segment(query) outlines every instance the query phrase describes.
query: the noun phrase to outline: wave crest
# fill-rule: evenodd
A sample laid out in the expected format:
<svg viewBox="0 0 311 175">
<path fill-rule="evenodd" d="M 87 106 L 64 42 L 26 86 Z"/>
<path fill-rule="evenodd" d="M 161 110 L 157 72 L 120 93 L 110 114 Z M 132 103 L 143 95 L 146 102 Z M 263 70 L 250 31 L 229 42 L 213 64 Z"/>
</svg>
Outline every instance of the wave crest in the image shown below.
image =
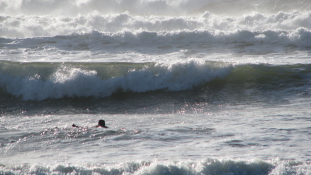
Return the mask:
<svg viewBox="0 0 311 175">
<path fill-rule="evenodd" d="M 211 80 L 215 78 L 226 76 L 232 68 L 231 66 L 223 67 L 216 67 L 202 63 L 193 61 L 185 63 L 178 63 L 170 65 L 159 64 L 145 65 L 141 67 L 132 68 L 128 67 L 119 67 L 120 71 L 107 76 L 107 73 L 102 73 L 99 76 L 98 71 L 68 66 L 61 66 L 53 73 L 47 77 L 42 77 L 38 74 L 31 76 L 15 76 L 4 74 L 0 74 L 0 85 L 6 89 L 6 91 L 15 96 L 20 96 L 25 100 L 42 100 L 50 98 L 77 97 L 86 97 L 90 96 L 99 97 L 104 97 L 109 96 L 115 92 L 120 91 L 143 92 L 159 90 L 177 91 L 189 89 L 200 84 Z M 104 68 L 100 68 L 100 71 L 105 72 Z M 116 74 L 120 75 L 115 77 Z"/>
<path fill-rule="evenodd" d="M 274 13 L 280 11 L 290 11 L 294 10 L 305 11 L 310 11 L 310 3 L 308 0 L 292 1 L 289 0 L 277 1 L 264 0 L 259 3 L 255 0 L 255 1 L 242 0 L 237 2 L 233 1 L 219 0 L 221 1 L 209 0 L 184 0 L 166 1 L 144 0 L 107 0 L 103 1 L 99 0 L 74 0 L 52 1 L 33 0 L 29 1 L 21 0 L 17 0 L 13 1 L 9 0 L 2 0 L 0 3 L 0 14 L 13 14 L 18 15 L 22 14 L 33 15 L 68 15 L 66 16 L 89 13 L 93 11 L 97 11 L 103 14 L 117 13 L 121 13 L 125 11 L 128 11 L 133 14 L 138 15 L 175 15 L 194 14 L 206 11 L 210 11 L 219 14 L 237 14 L 255 11 L 270 13 Z"/>
<path fill-rule="evenodd" d="M 310 164 L 306 162 L 284 161 L 262 161 L 258 160 L 248 161 L 241 161 L 209 159 L 199 162 L 192 161 L 184 162 L 155 161 L 153 162 L 144 161 L 134 162 L 130 162 L 114 165 L 98 165 L 78 166 L 80 165 L 72 166 L 59 165 L 51 166 L 31 165 L 15 166 L 15 167 L 3 165 L 0 173 L 9 174 L 31 173 L 32 174 L 49 174 L 53 173 L 60 174 L 76 173 L 81 174 L 144 174 L 148 175 L 171 174 L 200 174 L 204 175 L 211 174 L 234 174 L 236 175 L 249 174 L 307 174 L 310 168 Z"/>
</svg>

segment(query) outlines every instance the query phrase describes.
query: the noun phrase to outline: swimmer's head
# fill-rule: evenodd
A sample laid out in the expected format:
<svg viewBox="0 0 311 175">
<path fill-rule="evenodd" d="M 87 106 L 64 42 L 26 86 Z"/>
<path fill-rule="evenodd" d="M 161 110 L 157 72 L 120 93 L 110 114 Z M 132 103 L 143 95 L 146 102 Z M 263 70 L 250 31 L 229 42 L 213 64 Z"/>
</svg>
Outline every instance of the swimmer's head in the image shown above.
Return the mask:
<svg viewBox="0 0 311 175">
<path fill-rule="evenodd" d="M 98 122 L 98 126 L 96 127 L 100 127 L 109 128 L 105 125 L 105 121 L 103 120 L 99 120 Z"/>
</svg>

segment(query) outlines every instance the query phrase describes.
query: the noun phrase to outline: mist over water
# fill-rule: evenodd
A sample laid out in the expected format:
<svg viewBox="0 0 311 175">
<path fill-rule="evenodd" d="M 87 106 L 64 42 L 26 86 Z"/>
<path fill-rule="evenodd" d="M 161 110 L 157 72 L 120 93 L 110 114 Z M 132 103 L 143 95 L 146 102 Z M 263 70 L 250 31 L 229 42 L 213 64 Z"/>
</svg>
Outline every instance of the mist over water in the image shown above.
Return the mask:
<svg viewBox="0 0 311 175">
<path fill-rule="evenodd" d="M 208 11 L 217 14 L 241 15 L 253 12 L 266 13 L 276 13 L 280 11 L 286 12 L 291 11 L 307 11 L 311 9 L 309 2 L 306 0 L 299 0 L 294 2 L 289 0 L 279 1 L 275 0 L 269 1 L 263 1 L 255 0 L 251 2 L 243 0 L 236 1 L 236 0 L 223 1 L 207 0 L 197 0 L 189 1 L 185 0 L 169 1 L 142 1 L 140 0 L 136 1 L 132 0 L 128 1 L 124 0 L 108 0 L 104 2 L 99 0 L 75 0 L 71 1 L 67 0 L 61 1 L 42 1 L 36 0 L 32 1 L 20 0 L 13 1 L 5 0 L 1 0 L 1 13 L 8 15 L 33 15 L 37 16 L 46 15 L 69 16 L 77 16 L 75 15 L 90 13 L 96 11 L 102 14 L 119 14 L 127 11 L 128 12 L 135 15 L 153 15 L 157 16 L 192 15 Z"/>
<path fill-rule="evenodd" d="M 311 64 L 310 52 L 311 44 L 311 3 L 307 0 L 292 1 L 288 0 L 178 0 L 174 1 L 154 0 L 0 0 L 0 174 L 213 174 L 217 175 L 274 174 L 310 174 L 310 148 L 311 134 L 310 130 Z M 104 119 L 108 128 L 96 128 L 98 119 Z"/>
<path fill-rule="evenodd" d="M 1 59 L 5 60 L 34 62 L 46 60 L 60 62 L 67 61 L 126 62 L 179 62 L 189 58 L 197 58 L 201 60 L 227 61 L 244 62 L 246 58 L 240 56 L 249 55 L 255 58 L 246 62 L 253 62 L 260 59 L 262 63 L 305 63 L 304 57 L 309 54 L 310 42 L 310 4 L 306 1 L 199 1 L 104 1 L 89 0 L 91 1 L 1 1 L 1 48 Z M 286 58 L 271 61 L 260 57 L 260 55 L 280 54 Z M 291 53 L 303 59 L 293 60 Z"/>
</svg>

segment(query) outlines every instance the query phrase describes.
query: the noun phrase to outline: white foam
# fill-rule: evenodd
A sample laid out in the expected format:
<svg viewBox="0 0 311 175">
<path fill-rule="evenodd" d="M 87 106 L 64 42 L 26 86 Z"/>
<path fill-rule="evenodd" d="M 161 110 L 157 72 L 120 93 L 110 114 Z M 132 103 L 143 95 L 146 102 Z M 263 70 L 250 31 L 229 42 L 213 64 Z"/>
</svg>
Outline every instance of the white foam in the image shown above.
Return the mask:
<svg viewBox="0 0 311 175">
<path fill-rule="evenodd" d="M 96 11 L 102 14 L 120 13 L 127 11 L 132 14 L 139 15 L 174 15 L 178 16 L 188 14 L 194 14 L 206 11 L 211 11 L 212 13 L 238 15 L 255 11 L 263 13 L 276 13 L 279 11 L 290 11 L 294 10 L 303 11 L 310 11 L 310 6 L 308 0 L 294 1 L 287 0 L 279 1 L 275 1 L 265 0 L 261 1 L 257 0 L 241 0 L 237 2 L 230 0 L 222 0 L 218 1 L 212 0 L 182 0 L 168 1 L 160 0 L 162 1 L 154 0 L 107 0 L 103 1 L 97 0 L 74 0 L 52 1 L 33 0 L 29 1 L 21 0 L 2 0 L 0 3 L 0 14 L 5 15 L 51 15 L 74 16 L 80 14 L 84 14 Z"/>
<path fill-rule="evenodd" d="M 24 16 L 2 16 L 0 28 L 2 30 L 0 37 L 13 38 L 27 38 L 47 36 L 50 37 L 57 35 L 83 34 L 95 31 L 106 34 L 107 33 L 115 34 L 126 31 L 130 31 L 134 33 L 139 33 L 143 31 L 150 32 L 172 32 L 177 33 L 181 31 L 204 31 L 212 33 L 222 33 L 226 34 L 243 30 L 253 32 L 262 32 L 271 30 L 275 32 L 282 31 L 289 33 L 298 29 L 299 28 L 304 28 L 307 30 L 311 30 L 311 12 L 296 12 L 282 12 L 267 15 L 258 13 L 251 13 L 236 17 L 222 16 L 206 13 L 193 16 L 181 16 L 177 17 L 169 16 L 134 16 L 128 13 L 112 14 L 104 15 L 97 12 L 93 12 L 85 15 L 80 15 L 72 17 L 48 16 L 40 16 L 36 17 L 23 15 Z"/>
<path fill-rule="evenodd" d="M 280 3 L 284 5 L 291 4 L 296 11 L 285 9 L 281 11 L 269 13 L 254 9 L 239 15 L 233 15 L 229 13 L 221 14 L 207 10 L 214 6 L 225 6 L 235 2 L 227 1 L 204 1 L 200 0 L 192 1 L 187 0 L 170 2 L 162 1 L 137 1 L 133 2 L 112 0 L 103 2 L 94 0 L 84 1 L 75 1 L 15 1 L 1 1 L 4 15 L 0 17 L 0 37 L 9 40 L 1 40 L 0 55 L 0 60 L 21 61 L 55 61 L 59 62 L 68 61 L 72 62 L 77 61 L 87 62 L 91 61 L 104 62 L 166 62 L 183 61 L 191 57 L 209 60 L 218 60 L 221 56 L 215 54 L 264 55 L 278 53 L 288 56 L 288 50 L 306 51 L 310 47 L 311 13 L 307 10 L 297 11 L 299 4 L 294 2 Z M 45 13 L 40 15 L 30 13 L 41 13 L 32 9 L 40 5 L 47 5 L 49 9 L 42 8 Z M 244 8 L 243 4 L 247 6 L 252 6 L 250 2 L 240 1 L 240 8 Z M 95 10 L 105 5 L 110 10 Z M 158 7 L 153 9 L 139 10 L 135 8 L 144 9 L 143 7 Z M 264 1 L 260 6 L 269 6 L 269 1 Z M 194 13 L 192 9 L 201 9 Z M 70 15 L 64 13 L 69 13 L 76 12 Z M 245 60 L 241 58 L 238 62 Z"/>
<path fill-rule="evenodd" d="M 158 90 L 180 91 L 192 88 L 192 87 L 219 77 L 225 77 L 230 71 L 232 67 L 222 67 L 218 68 L 201 63 L 193 61 L 185 63 L 178 63 L 170 65 L 165 65 L 161 64 L 136 70 L 137 69 L 130 70 L 125 75 L 117 77 L 111 77 L 107 79 L 101 79 L 95 70 L 84 70 L 80 68 L 73 68 L 62 66 L 46 80 L 42 80 L 38 74 L 30 77 L 16 77 L 1 75 L 0 86 L 5 88 L 10 93 L 16 96 L 20 96 L 25 100 L 43 100 L 49 98 L 76 97 L 86 97 L 90 96 L 99 97 L 106 97 L 119 90 L 137 92 L 144 92 Z"/>
<path fill-rule="evenodd" d="M 77 61 L 88 62 L 92 61 L 101 62 L 161 62 L 168 63 L 184 61 L 190 58 L 197 58 L 203 60 L 219 60 L 226 61 L 234 56 L 236 58 L 235 62 L 242 62 L 246 59 L 235 56 L 235 54 L 255 57 L 252 62 L 258 62 L 259 57 L 268 55 L 273 56 L 276 52 L 285 59 L 275 59 L 273 63 L 280 64 L 287 60 L 301 55 L 303 59 L 296 59 L 293 61 L 303 62 L 307 61 L 305 57 L 308 49 L 311 45 L 311 32 L 305 28 L 297 28 L 296 30 L 286 31 L 275 30 L 257 31 L 240 30 L 221 32 L 223 31 L 214 32 L 199 30 L 192 31 L 188 30 L 183 30 L 167 32 L 129 31 L 123 31 L 112 33 L 102 33 L 94 31 L 89 33 L 75 34 L 65 36 L 45 37 L 21 39 L 9 40 L 3 42 L 3 46 L 0 50 L 0 59 L 5 60 L 25 62 L 39 62 L 53 61 L 60 62 L 73 62 Z M 263 59 L 263 64 L 270 60 Z"/>
</svg>

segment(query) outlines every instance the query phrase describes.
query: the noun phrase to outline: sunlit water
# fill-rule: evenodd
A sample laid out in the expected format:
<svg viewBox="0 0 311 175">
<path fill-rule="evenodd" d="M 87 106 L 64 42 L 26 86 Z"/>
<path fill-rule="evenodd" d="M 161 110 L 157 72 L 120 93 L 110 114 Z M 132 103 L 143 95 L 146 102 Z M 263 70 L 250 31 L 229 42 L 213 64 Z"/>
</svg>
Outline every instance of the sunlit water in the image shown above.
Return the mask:
<svg viewBox="0 0 311 175">
<path fill-rule="evenodd" d="M 204 1 L 200 0 L 184 1 L 139 1 L 115 0 L 99 1 L 95 0 L 57 1 L 0 1 L 0 174 L 209 174 L 310 174 L 311 144 L 311 59 L 310 55 L 311 39 L 311 3 L 307 1 Z M 108 128 L 96 128 L 98 119 L 104 119 Z M 73 123 L 81 127 L 72 127 Z"/>
</svg>

